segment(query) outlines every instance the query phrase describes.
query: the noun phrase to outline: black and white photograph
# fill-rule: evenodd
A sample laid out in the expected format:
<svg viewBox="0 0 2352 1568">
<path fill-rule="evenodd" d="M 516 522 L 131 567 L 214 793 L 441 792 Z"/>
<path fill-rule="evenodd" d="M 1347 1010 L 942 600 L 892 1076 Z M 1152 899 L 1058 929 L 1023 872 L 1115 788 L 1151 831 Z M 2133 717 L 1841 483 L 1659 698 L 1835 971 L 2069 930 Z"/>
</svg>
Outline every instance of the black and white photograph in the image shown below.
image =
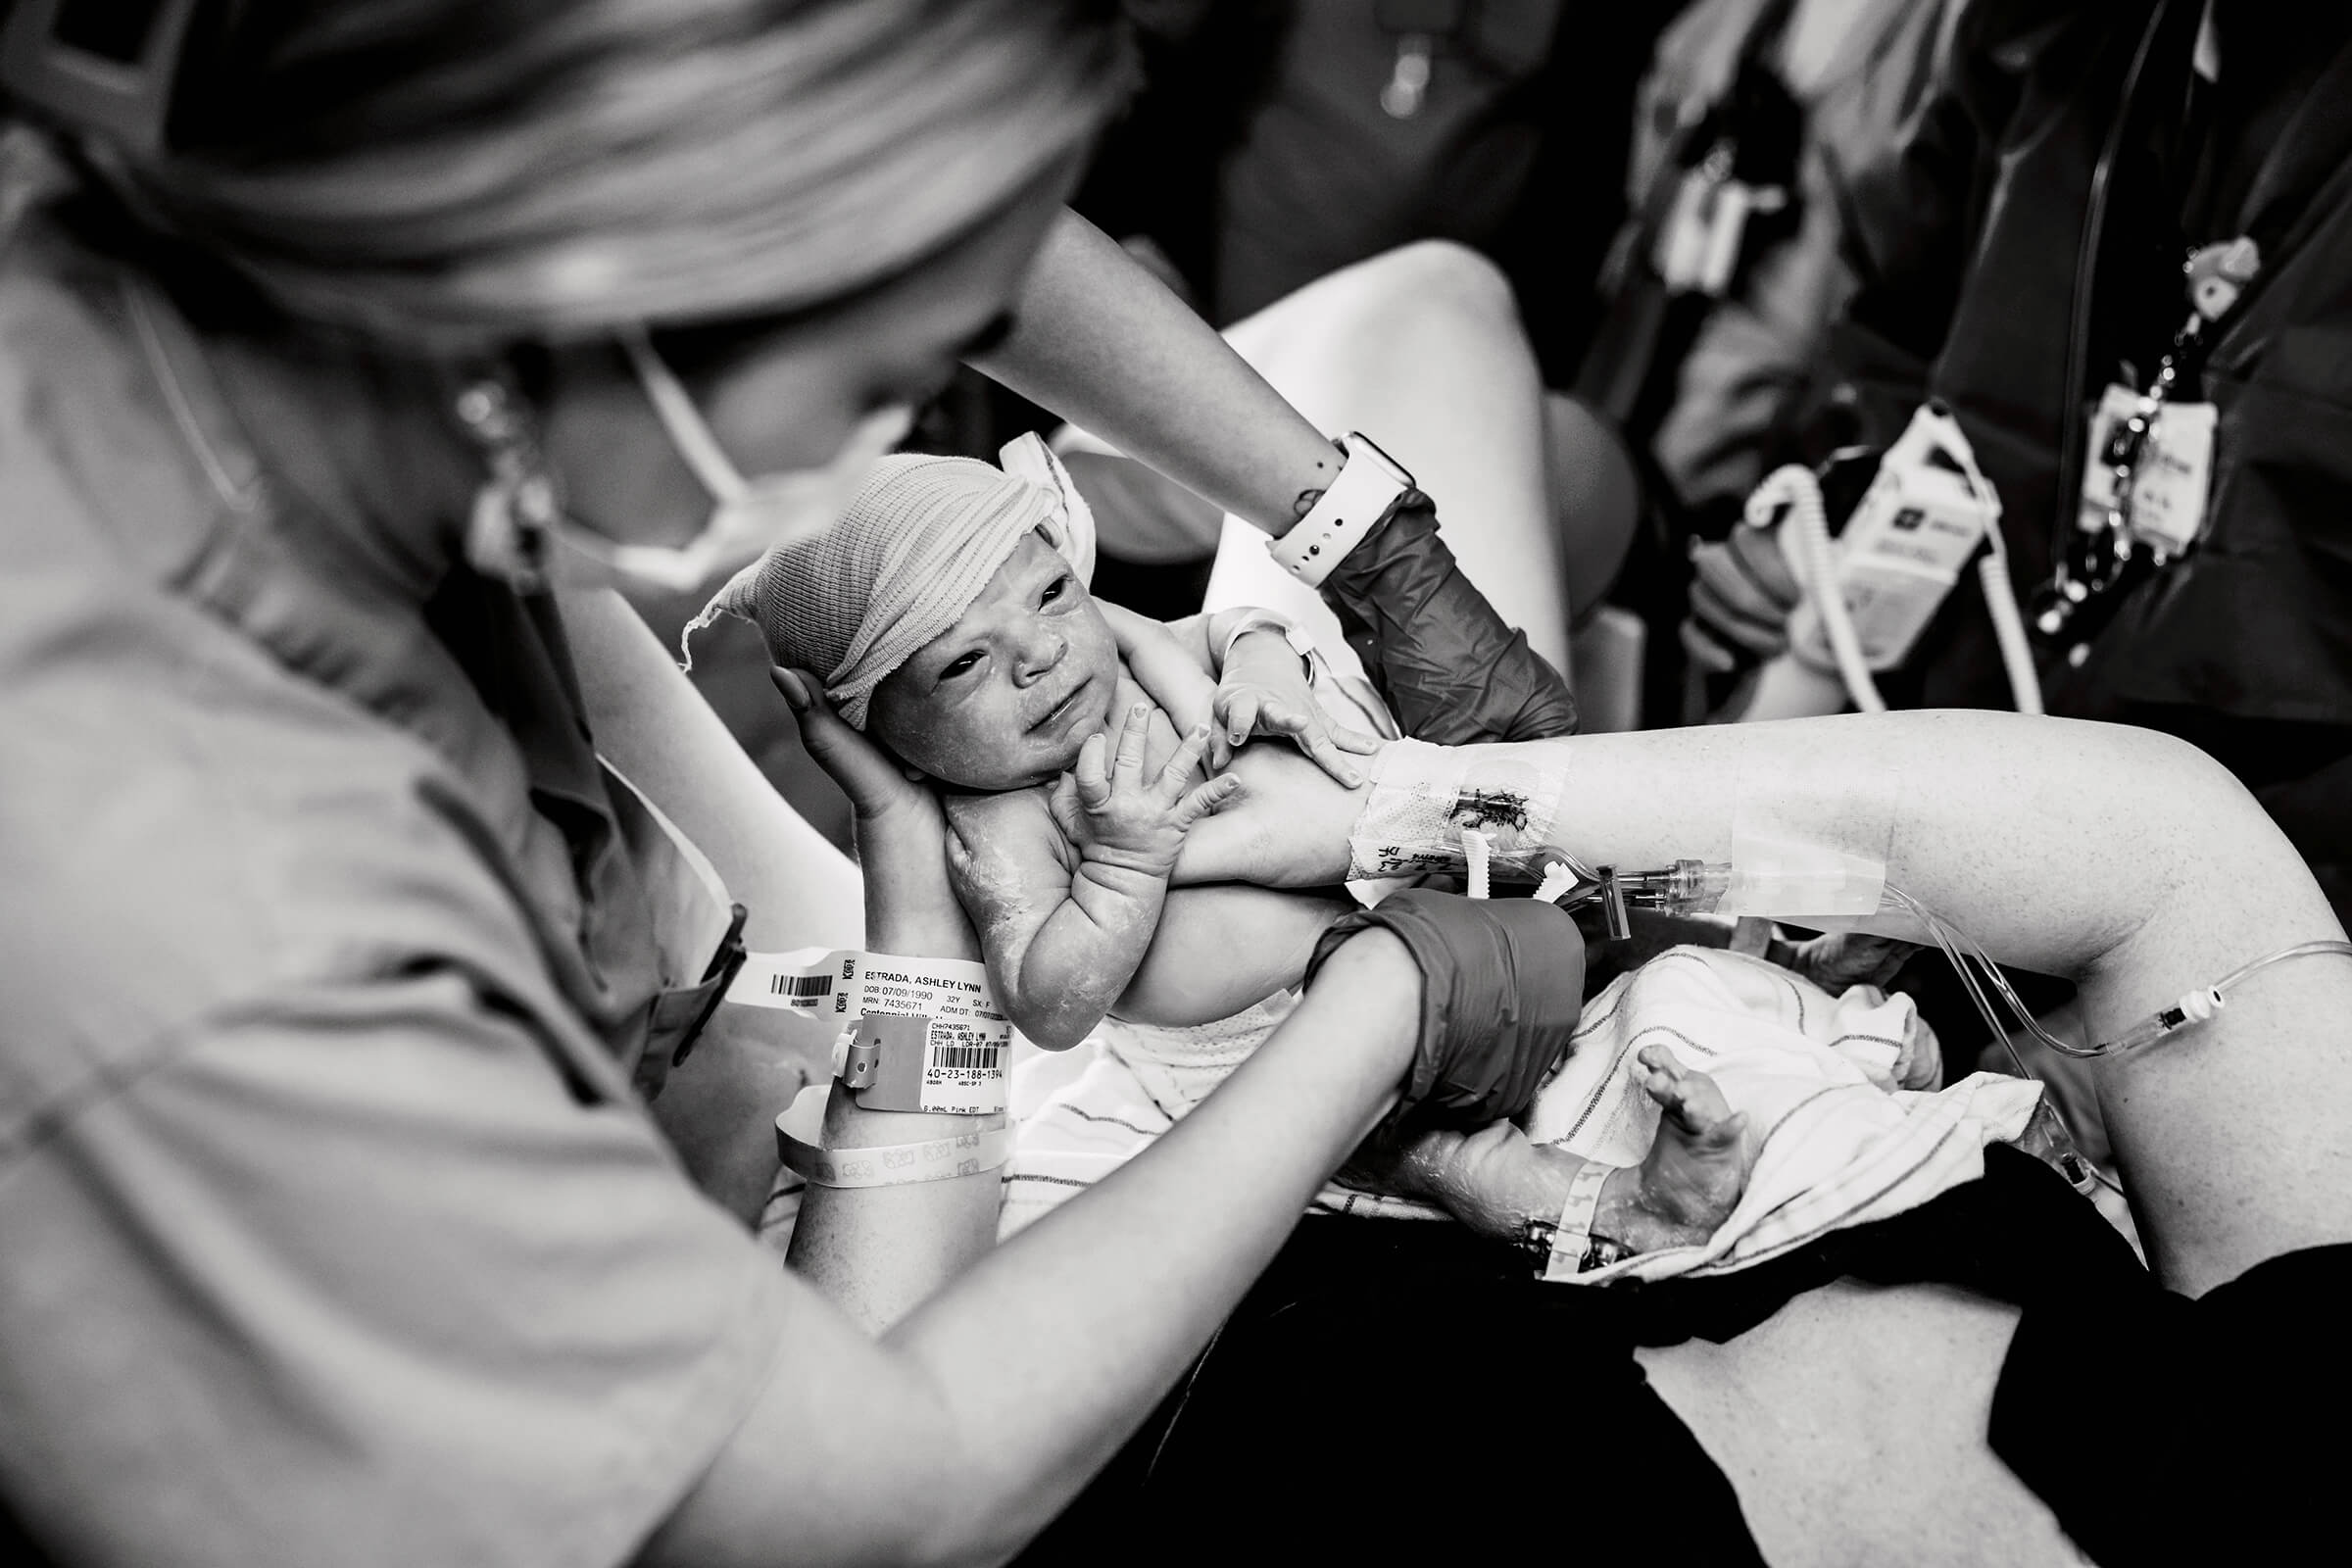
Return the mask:
<svg viewBox="0 0 2352 1568">
<path fill-rule="evenodd" d="M 2352 1434 L 2352 5 L 2294 0 L 0 0 L 0 1554 L 34 1568 L 2157 1568 L 2334 1561 Z"/>
</svg>

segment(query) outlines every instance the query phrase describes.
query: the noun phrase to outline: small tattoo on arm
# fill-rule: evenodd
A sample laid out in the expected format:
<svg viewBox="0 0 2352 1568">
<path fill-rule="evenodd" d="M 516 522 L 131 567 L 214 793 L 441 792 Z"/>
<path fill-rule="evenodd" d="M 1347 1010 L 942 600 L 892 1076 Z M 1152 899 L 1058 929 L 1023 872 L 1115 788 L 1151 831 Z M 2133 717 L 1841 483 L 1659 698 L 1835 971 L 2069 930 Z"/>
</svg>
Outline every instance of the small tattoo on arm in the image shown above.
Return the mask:
<svg viewBox="0 0 2352 1568">
<path fill-rule="evenodd" d="M 1295 520 L 1303 518 L 1313 508 L 1325 492 L 1323 488 L 1313 488 L 1300 491 L 1294 504 L 1293 514 Z"/>
</svg>

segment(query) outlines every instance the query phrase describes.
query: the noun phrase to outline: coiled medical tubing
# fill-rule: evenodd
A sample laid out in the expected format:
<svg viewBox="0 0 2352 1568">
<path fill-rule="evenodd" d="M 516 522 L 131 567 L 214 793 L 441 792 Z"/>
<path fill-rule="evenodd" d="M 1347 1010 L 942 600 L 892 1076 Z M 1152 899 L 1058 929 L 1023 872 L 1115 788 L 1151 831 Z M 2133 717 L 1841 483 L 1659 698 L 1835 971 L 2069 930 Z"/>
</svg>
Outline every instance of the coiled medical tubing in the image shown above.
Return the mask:
<svg viewBox="0 0 2352 1568">
<path fill-rule="evenodd" d="M 1843 598 L 1819 479 L 1809 468 L 1791 464 L 1768 475 L 1748 497 L 1745 515 L 1749 525 L 1766 526 L 1786 508 L 1785 521 L 1803 580 L 1802 587 L 1815 606 L 1839 675 L 1859 711 L 1886 711 Z M 2008 567 L 2005 542 L 1996 521 L 1986 532 L 1986 549 L 1976 567 L 2016 710 L 2032 715 L 2044 712 L 2041 689 Z M 1956 426 L 1945 433 L 1941 444 L 1957 463 L 1970 489 L 1996 519 L 1999 512 L 1992 490 Z"/>
</svg>

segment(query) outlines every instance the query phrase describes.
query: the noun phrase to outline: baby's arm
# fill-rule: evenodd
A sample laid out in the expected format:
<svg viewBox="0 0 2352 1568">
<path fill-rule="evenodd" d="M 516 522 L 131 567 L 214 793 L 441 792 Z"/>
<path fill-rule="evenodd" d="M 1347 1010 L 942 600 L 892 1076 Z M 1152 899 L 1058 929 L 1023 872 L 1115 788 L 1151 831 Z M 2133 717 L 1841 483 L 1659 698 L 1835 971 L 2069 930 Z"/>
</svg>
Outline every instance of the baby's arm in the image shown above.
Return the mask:
<svg viewBox="0 0 2352 1568">
<path fill-rule="evenodd" d="M 1337 720 L 1316 698 L 1311 669 L 1287 639 L 1283 617 L 1246 606 L 1162 623 L 1098 600 L 1122 656 L 1137 680 L 1181 728 L 1208 720 L 1214 727 L 1210 758 L 1212 771 L 1223 773 L 1238 749 L 1254 735 L 1286 738 L 1339 782 L 1352 788 L 1361 774 L 1346 754 L 1368 755 L 1378 749 L 1379 741 Z"/>
<path fill-rule="evenodd" d="M 1192 823 L 1239 787 L 1223 777 L 1187 790 L 1207 736 L 1196 728 L 1153 779 L 1144 778 L 1144 749 L 1151 708 L 1139 704 L 1130 712 L 1113 760 L 1105 763 L 1106 737 L 1090 738 L 1075 769 L 1052 790 L 951 800 L 949 862 L 956 894 L 979 930 L 993 985 L 1008 1016 L 1031 1040 L 1050 1050 L 1064 1050 L 1084 1039 L 1126 989 L 1155 932 L 1174 859 Z"/>
</svg>

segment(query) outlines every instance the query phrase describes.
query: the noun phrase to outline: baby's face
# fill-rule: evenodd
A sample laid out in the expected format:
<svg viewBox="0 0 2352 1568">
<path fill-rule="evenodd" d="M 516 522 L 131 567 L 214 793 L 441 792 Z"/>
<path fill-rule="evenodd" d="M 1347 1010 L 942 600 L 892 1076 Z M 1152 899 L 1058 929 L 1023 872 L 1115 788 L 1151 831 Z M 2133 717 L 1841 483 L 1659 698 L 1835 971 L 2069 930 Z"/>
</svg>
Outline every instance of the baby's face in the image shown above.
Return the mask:
<svg viewBox="0 0 2352 1568">
<path fill-rule="evenodd" d="M 1103 729 L 1117 691 L 1118 656 L 1108 625 L 1062 557 L 1035 534 L 1024 539 L 961 619 L 886 678 L 874 692 L 869 710 L 868 731 L 907 762 L 942 782 L 969 789 L 1004 792 L 1047 781 L 1072 766 L 1086 738 Z"/>
</svg>

